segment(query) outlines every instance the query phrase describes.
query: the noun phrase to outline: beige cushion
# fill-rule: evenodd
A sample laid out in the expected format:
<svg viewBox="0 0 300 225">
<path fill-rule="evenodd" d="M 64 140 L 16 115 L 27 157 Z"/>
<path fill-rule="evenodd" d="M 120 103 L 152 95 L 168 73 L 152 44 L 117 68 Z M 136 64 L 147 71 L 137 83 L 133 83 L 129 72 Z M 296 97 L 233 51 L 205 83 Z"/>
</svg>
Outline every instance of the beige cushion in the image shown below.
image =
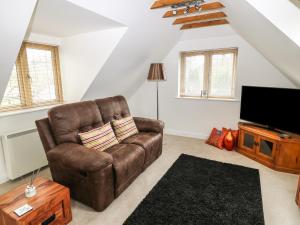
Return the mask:
<svg viewBox="0 0 300 225">
<path fill-rule="evenodd" d="M 121 119 L 117 120 L 113 120 L 112 122 L 115 133 L 118 140 L 120 142 L 125 139 L 133 135 L 138 133 L 138 130 L 132 117 L 128 117 Z"/>
<path fill-rule="evenodd" d="M 109 122 L 103 126 L 99 128 L 96 128 L 86 132 L 80 133 L 79 132 L 79 136 L 84 146 L 88 148 L 97 150 L 102 151 L 103 151 L 119 143 Z"/>
</svg>

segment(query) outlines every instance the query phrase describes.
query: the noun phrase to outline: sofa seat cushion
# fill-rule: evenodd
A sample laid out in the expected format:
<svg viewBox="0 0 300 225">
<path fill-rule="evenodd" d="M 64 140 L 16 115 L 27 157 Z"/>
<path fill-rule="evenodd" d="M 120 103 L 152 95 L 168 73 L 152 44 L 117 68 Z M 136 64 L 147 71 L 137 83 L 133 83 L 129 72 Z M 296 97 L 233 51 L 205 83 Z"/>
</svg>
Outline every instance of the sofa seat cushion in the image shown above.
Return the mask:
<svg viewBox="0 0 300 225">
<path fill-rule="evenodd" d="M 141 132 L 139 133 L 134 135 L 124 140 L 122 143 L 133 144 L 141 146 L 145 151 L 145 163 L 144 168 L 146 168 L 161 155 L 162 147 L 162 135 L 161 133 L 147 132 Z"/>
<path fill-rule="evenodd" d="M 145 152 L 143 148 L 137 145 L 131 144 L 119 144 L 105 150 L 104 152 L 111 154 L 113 158 L 113 167 L 115 175 L 115 196 L 118 197 L 134 180 L 143 170 L 144 163 L 145 157 Z"/>
</svg>

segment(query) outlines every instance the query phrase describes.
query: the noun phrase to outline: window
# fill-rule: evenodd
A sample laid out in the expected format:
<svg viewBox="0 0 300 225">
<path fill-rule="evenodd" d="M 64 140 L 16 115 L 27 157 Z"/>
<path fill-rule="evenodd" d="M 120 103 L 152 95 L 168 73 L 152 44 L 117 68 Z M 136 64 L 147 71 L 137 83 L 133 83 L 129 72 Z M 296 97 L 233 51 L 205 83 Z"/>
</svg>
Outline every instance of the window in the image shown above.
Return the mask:
<svg viewBox="0 0 300 225">
<path fill-rule="evenodd" d="M 230 99 L 234 98 L 235 90 L 235 76 L 237 57 L 237 49 L 223 49 L 219 50 L 195 52 L 181 52 L 181 63 L 180 82 L 179 93 L 180 97 L 188 97 L 211 98 L 215 98 Z"/>
<path fill-rule="evenodd" d="M 52 46 L 29 43 L 25 42 L 22 46 L 13 69 L 10 79 L 3 98 L 0 105 L 0 109 L 1 111 L 27 108 L 46 105 L 55 104 L 63 101 L 62 92 L 60 73 L 58 50 L 58 47 Z"/>
</svg>

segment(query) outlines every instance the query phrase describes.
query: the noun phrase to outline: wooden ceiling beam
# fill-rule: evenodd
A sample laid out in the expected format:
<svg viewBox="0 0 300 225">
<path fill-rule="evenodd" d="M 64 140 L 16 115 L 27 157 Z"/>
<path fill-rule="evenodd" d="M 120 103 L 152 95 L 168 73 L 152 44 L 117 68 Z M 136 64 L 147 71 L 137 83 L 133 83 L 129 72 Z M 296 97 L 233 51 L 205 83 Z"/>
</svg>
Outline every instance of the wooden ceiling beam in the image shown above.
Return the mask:
<svg viewBox="0 0 300 225">
<path fill-rule="evenodd" d="M 188 13 L 188 14 L 192 14 L 194 13 L 206 11 L 213 10 L 221 9 L 225 7 L 222 3 L 218 2 L 212 2 L 214 3 L 210 3 L 204 4 L 202 5 L 200 11 L 194 7 L 191 7 Z M 178 16 L 185 15 L 184 13 L 184 9 L 178 9 L 177 12 L 178 13 L 174 15 L 172 10 L 166 12 L 163 17 L 166 18 L 170 17 L 174 17 Z"/>
<path fill-rule="evenodd" d="M 194 16 L 179 18 L 175 20 L 173 24 L 175 25 L 180 24 L 188 23 L 197 21 L 210 20 L 218 19 L 227 17 L 227 15 L 223 12 L 218 12 L 214 13 L 211 13 L 205 14 Z"/>
<path fill-rule="evenodd" d="M 183 30 L 197 28 L 212 26 L 222 25 L 229 24 L 229 22 L 225 19 L 221 19 L 223 20 L 215 20 L 203 22 L 194 23 L 188 24 L 184 24 L 181 28 L 181 30 Z"/>
<path fill-rule="evenodd" d="M 158 0 L 156 1 L 155 1 L 151 7 L 151 9 L 156 9 L 170 6 L 179 4 L 187 2 L 190 2 L 186 0 Z"/>
</svg>

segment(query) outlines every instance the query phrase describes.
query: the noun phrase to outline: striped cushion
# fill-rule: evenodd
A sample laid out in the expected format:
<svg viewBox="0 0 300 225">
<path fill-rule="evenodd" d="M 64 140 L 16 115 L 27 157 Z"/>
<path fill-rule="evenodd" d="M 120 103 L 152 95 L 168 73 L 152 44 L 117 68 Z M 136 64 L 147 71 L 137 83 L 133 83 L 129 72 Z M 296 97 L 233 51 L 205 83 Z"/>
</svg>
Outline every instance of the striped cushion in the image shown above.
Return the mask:
<svg viewBox="0 0 300 225">
<path fill-rule="evenodd" d="M 79 133 L 79 136 L 84 146 L 88 148 L 97 150 L 102 151 L 103 151 L 119 143 L 109 122 L 103 126 L 99 128 L 96 128 L 87 132 L 81 133 Z"/>
<path fill-rule="evenodd" d="M 134 121 L 132 117 L 128 117 L 118 120 L 114 120 L 112 121 L 113 127 L 115 131 L 116 136 L 119 142 L 133 135 L 138 133 L 138 131 Z"/>
</svg>

